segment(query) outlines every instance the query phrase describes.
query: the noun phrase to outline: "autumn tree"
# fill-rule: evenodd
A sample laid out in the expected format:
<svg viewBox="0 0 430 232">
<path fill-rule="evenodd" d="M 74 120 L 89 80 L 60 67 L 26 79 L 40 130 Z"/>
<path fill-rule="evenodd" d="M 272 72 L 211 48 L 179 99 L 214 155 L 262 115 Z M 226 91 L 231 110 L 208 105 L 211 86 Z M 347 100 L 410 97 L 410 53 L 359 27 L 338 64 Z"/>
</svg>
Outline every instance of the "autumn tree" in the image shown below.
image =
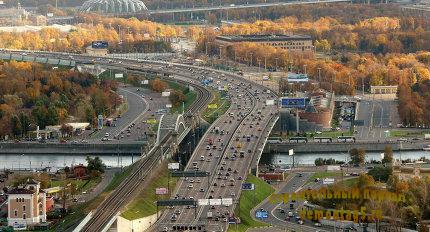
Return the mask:
<svg viewBox="0 0 430 232">
<path fill-rule="evenodd" d="M 384 149 L 384 156 L 382 160 L 383 165 L 384 164 L 388 164 L 386 163 L 391 164 L 393 161 L 393 151 L 391 146 L 386 146 Z"/>
<path fill-rule="evenodd" d="M 363 165 L 365 161 L 365 157 L 366 153 L 364 149 L 362 148 L 356 149 L 358 148 L 354 148 L 350 150 L 350 153 L 351 163 L 357 165 Z"/>
<path fill-rule="evenodd" d="M 168 84 L 167 83 L 163 81 L 158 78 L 155 79 L 150 82 L 151 89 L 156 92 L 161 92 L 165 90 L 168 86 Z"/>
</svg>

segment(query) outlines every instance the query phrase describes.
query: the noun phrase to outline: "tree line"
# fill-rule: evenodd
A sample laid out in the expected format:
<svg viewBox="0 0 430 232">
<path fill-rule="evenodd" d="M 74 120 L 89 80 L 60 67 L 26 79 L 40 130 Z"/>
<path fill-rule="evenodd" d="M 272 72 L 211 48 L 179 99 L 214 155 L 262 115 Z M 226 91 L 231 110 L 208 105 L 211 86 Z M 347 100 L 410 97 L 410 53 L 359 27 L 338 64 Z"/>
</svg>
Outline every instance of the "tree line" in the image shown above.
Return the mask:
<svg viewBox="0 0 430 232">
<path fill-rule="evenodd" d="M 54 28 L 44 28 L 40 31 L 14 32 L 0 32 L 0 47 L 12 49 L 37 50 L 51 51 L 72 52 L 80 53 L 84 52 L 86 47 L 91 45 L 91 41 L 102 40 L 109 42 L 111 51 L 126 52 L 165 52 L 171 50 L 169 42 L 166 39 L 178 36 L 181 32 L 179 28 L 160 24 L 148 21 L 141 21 L 135 18 L 128 19 L 116 18 L 106 18 L 92 14 L 78 17 L 81 22 L 68 32 L 63 32 Z"/>
<path fill-rule="evenodd" d="M 98 114 L 109 115 L 121 104 L 121 100 L 115 92 L 117 88 L 117 83 L 110 80 L 99 81 L 92 75 L 71 70 L 58 69 L 54 70 L 50 67 L 41 65 L 36 63 L 20 62 L 11 61 L 0 63 L 0 138 L 5 138 L 5 136 L 17 138 L 23 137 L 27 137 L 29 131 L 35 130 L 38 125 L 42 129 L 49 125 L 56 125 L 71 121 L 71 120 L 95 123 Z"/>
</svg>

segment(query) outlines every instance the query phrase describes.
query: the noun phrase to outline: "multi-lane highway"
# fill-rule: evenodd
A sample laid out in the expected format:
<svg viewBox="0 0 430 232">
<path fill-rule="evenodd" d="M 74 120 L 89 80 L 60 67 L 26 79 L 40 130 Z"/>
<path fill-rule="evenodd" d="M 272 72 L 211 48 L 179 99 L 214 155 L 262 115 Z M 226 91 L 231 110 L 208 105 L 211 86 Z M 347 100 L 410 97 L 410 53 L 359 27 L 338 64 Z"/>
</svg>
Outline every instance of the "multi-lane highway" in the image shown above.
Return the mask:
<svg viewBox="0 0 430 232">
<path fill-rule="evenodd" d="M 197 75 L 202 74 L 214 78 L 214 87 L 229 85 L 228 95 L 232 101 L 230 109 L 213 123 L 198 145 L 185 169 L 210 172 L 210 177 L 194 178 L 180 178 L 175 194 L 176 198 L 190 199 L 233 198 L 234 205 L 227 206 L 199 206 L 196 210 L 191 207 L 177 207 L 167 210 L 162 216 L 156 230 L 162 231 L 171 229 L 176 225 L 206 225 L 206 229 L 213 231 L 225 231 L 227 217 L 231 215 L 239 197 L 241 185 L 249 172 L 250 165 L 254 155 L 258 154 L 264 145 L 262 141 L 267 135 L 268 131 L 267 125 L 274 122 L 273 118 L 277 111 L 277 106 L 265 106 L 266 99 L 276 99 L 272 93 L 266 93 L 263 87 L 253 84 L 231 74 L 208 73 L 204 71 L 194 71 Z M 207 216 L 208 210 L 214 214 L 212 221 L 208 221 Z"/>
<path fill-rule="evenodd" d="M 213 11 L 218 10 L 222 10 L 247 9 L 254 8 L 273 7 L 280 6 L 299 5 L 308 4 L 329 3 L 344 2 L 348 2 L 348 0 L 319 0 L 315 1 L 309 0 L 307 1 L 297 1 L 283 2 L 279 2 L 248 4 L 243 4 L 237 5 L 233 4 L 221 6 L 196 7 L 190 8 L 169 9 L 151 10 L 148 11 L 149 14 L 164 14 L 177 13 L 196 12 Z"/>
</svg>

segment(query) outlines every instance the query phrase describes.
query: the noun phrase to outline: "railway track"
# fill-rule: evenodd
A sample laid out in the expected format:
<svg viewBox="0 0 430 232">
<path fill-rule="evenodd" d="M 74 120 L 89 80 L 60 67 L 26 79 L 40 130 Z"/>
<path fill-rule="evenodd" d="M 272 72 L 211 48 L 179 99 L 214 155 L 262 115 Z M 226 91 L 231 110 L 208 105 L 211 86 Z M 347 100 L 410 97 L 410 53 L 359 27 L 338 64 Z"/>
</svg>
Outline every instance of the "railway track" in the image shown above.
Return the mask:
<svg viewBox="0 0 430 232">
<path fill-rule="evenodd" d="M 138 187 L 152 171 L 161 158 L 161 153 L 159 150 L 163 145 L 171 141 L 171 133 L 167 134 L 159 144 L 153 147 L 146 157 L 138 161 L 137 167 L 133 170 L 132 174 L 123 181 L 105 201 L 98 207 L 90 221 L 85 225 L 81 231 L 86 232 L 102 231 L 111 218 L 113 218 L 117 212 L 131 200 L 130 197 L 139 189 Z M 186 81 L 168 78 L 184 85 L 192 85 L 197 93 L 196 99 L 186 112 L 193 114 L 199 113 L 200 110 L 207 105 L 212 98 L 212 94 L 205 88 L 199 85 L 186 82 Z M 138 70 L 133 72 L 139 72 Z"/>
</svg>

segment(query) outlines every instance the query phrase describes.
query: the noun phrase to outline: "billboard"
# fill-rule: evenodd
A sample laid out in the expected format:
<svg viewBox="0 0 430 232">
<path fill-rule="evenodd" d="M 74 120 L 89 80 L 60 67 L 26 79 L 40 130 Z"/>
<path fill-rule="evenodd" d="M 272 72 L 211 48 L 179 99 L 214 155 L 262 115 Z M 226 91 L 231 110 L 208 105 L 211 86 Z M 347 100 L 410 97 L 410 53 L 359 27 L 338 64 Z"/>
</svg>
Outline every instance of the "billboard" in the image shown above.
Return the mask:
<svg viewBox="0 0 430 232">
<path fill-rule="evenodd" d="M 179 168 L 179 163 L 168 163 L 168 169 L 171 170 L 178 170 Z"/>
<path fill-rule="evenodd" d="M 308 82 L 309 80 L 308 75 L 306 74 L 299 74 L 293 73 L 289 73 L 288 72 L 287 77 L 288 82 L 298 82 L 296 83 L 304 82 Z"/>
<path fill-rule="evenodd" d="M 93 41 L 91 46 L 93 47 L 91 48 L 100 49 L 107 49 L 108 47 L 108 42 L 106 41 Z"/>
<path fill-rule="evenodd" d="M 254 184 L 252 183 L 242 183 L 242 190 L 254 190 L 255 188 Z"/>
<path fill-rule="evenodd" d="M 306 105 L 306 98 L 281 98 L 281 107 L 286 108 L 304 108 Z"/>
<path fill-rule="evenodd" d="M 293 149 L 289 149 L 289 156 L 295 155 L 294 154 L 294 150 Z"/>
<path fill-rule="evenodd" d="M 172 104 L 166 104 L 166 108 L 172 108 Z"/>
<path fill-rule="evenodd" d="M 155 191 L 156 195 L 164 195 L 168 193 L 168 192 L 167 188 L 156 188 Z"/>
<path fill-rule="evenodd" d="M 162 97 L 169 97 L 170 96 L 170 92 L 166 91 L 167 92 L 162 92 Z"/>
<path fill-rule="evenodd" d="M 150 82 L 147 80 L 142 80 L 141 83 L 142 85 L 146 85 Z"/>
<path fill-rule="evenodd" d="M 115 78 L 123 78 L 123 76 L 124 78 L 123 73 L 116 73 L 115 76 Z"/>
</svg>

